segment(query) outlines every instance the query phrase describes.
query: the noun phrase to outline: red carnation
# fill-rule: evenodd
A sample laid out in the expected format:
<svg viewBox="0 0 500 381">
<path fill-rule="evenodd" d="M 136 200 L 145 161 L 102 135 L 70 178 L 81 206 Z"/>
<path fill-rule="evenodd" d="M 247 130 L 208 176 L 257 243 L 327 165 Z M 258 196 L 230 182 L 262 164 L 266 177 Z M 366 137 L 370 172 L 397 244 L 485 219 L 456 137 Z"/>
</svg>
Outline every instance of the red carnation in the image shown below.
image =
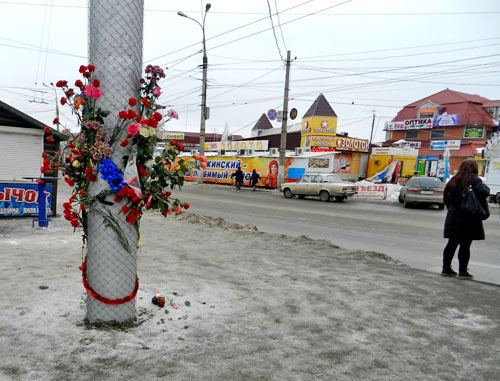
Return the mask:
<svg viewBox="0 0 500 381">
<path fill-rule="evenodd" d="M 62 97 L 60 100 L 61 105 L 65 105 L 67 100 L 66 99 L 65 97 Z"/>
<path fill-rule="evenodd" d="M 155 120 L 160 121 L 162 119 L 162 115 L 160 113 L 156 112 L 153 115 L 154 119 L 157 119 Z"/>
<path fill-rule="evenodd" d="M 140 123 L 142 119 L 141 115 L 137 114 L 136 117 L 137 122 Z"/>
<path fill-rule="evenodd" d="M 143 165 L 142 164 L 138 167 L 138 171 L 141 177 L 145 177 L 147 176 L 147 172 L 145 170 Z"/>
<path fill-rule="evenodd" d="M 184 205 L 184 209 L 189 209 L 190 205 L 189 203 L 185 203 Z"/>
<path fill-rule="evenodd" d="M 81 80 L 76 80 L 75 82 L 75 86 L 79 87 L 79 88 L 83 87 L 83 84 Z"/>
<path fill-rule="evenodd" d="M 58 118 L 54 118 L 53 120 L 53 124 L 59 124 L 59 119 Z"/>
<path fill-rule="evenodd" d="M 126 119 L 128 118 L 128 114 L 127 111 L 120 111 L 119 114 L 118 113 L 120 119 Z"/>
<path fill-rule="evenodd" d="M 121 209 L 124 214 L 128 214 L 130 210 L 129 207 L 125 206 L 121 206 L 123 207 Z"/>
<path fill-rule="evenodd" d="M 49 126 L 45 126 L 44 129 L 45 134 L 50 134 L 51 132 L 50 128 Z"/>
<path fill-rule="evenodd" d="M 67 81 L 61 80 L 60 80 L 56 82 L 56 87 L 62 87 L 67 85 Z"/>
<path fill-rule="evenodd" d="M 126 221 L 129 223 L 133 224 L 135 222 L 136 218 L 136 217 L 131 214 L 130 214 L 126 216 Z"/>
<path fill-rule="evenodd" d="M 117 192 L 117 194 L 119 197 L 123 197 L 127 195 L 128 190 L 125 186 Z"/>
<path fill-rule="evenodd" d="M 130 109 L 128 111 L 128 119 L 134 119 L 136 116 L 136 114 L 134 110 Z"/>
<path fill-rule="evenodd" d="M 118 197 L 113 200 L 115 201 L 113 202 L 118 203 L 122 201 L 122 198 L 118 198 Z"/>
<path fill-rule="evenodd" d="M 46 152 L 43 152 L 41 156 L 45 159 L 47 155 Z"/>
<path fill-rule="evenodd" d="M 136 99 L 131 97 L 128 102 L 131 107 L 133 107 L 137 105 L 137 101 Z"/>
<path fill-rule="evenodd" d="M 46 141 L 51 142 L 51 143 L 55 142 L 55 139 L 54 139 L 50 137 L 46 137 Z"/>
<path fill-rule="evenodd" d="M 184 147 L 183 143 L 179 143 L 178 146 L 179 151 L 184 151 Z"/>
<path fill-rule="evenodd" d="M 79 72 L 83 74 L 87 69 L 87 67 L 83 65 L 81 65 L 79 69 Z"/>
<path fill-rule="evenodd" d="M 98 79 L 94 79 L 92 83 L 93 87 L 98 88 L 100 85 L 100 83 Z"/>
<path fill-rule="evenodd" d="M 146 107 L 149 107 L 150 103 L 149 102 L 146 98 L 142 98 L 141 101 Z"/>
<path fill-rule="evenodd" d="M 75 219 L 71 220 L 71 225 L 76 228 L 77 227 L 80 225 L 79 221 Z"/>
<path fill-rule="evenodd" d="M 91 64 L 90 65 L 89 64 L 87 68 L 90 72 L 94 72 L 95 70 L 95 66 Z"/>
<path fill-rule="evenodd" d="M 97 180 L 97 176 L 94 174 L 92 173 L 87 175 L 87 179 L 89 182 L 93 182 Z"/>
<path fill-rule="evenodd" d="M 64 179 L 69 186 L 74 186 L 74 183 L 72 179 L 65 177 Z"/>
<path fill-rule="evenodd" d="M 120 144 L 121 147 L 126 147 L 129 143 L 127 139 L 124 139 Z"/>
</svg>

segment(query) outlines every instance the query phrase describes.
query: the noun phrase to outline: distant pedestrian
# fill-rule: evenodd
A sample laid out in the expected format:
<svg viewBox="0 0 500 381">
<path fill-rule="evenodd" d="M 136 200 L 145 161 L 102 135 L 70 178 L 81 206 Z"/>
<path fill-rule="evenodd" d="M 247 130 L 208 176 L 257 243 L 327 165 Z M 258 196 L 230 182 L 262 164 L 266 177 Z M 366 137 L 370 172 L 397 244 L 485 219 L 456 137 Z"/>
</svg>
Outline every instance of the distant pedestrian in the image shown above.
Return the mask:
<svg viewBox="0 0 500 381">
<path fill-rule="evenodd" d="M 260 178 L 260 174 L 257 173 L 255 169 L 253 169 L 250 179 L 250 183 L 252 187 L 252 189 L 254 192 L 256 188 L 256 184 L 259 182 Z"/>
<path fill-rule="evenodd" d="M 241 167 L 238 167 L 238 168 L 234 174 L 235 179 L 235 183 L 237 190 L 240 190 L 243 183 L 244 175 L 241 169 Z"/>
<path fill-rule="evenodd" d="M 477 197 L 481 203 L 485 203 L 490 191 L 488 187 L 484 184 L 478 176 L 478 166 L 475 160 L 470 159 L 462 162 L 458 171 L 447 184 L 444 190 L 444 202 L 448 209 L 445 221 L 444 230 L 444 238 L 448 238 L 448 242 L 443 252 L 443 266 L 441 276 L 456 276 L 457 274 L 451 267 L 452 261 L 456 250 L 459 245 L 458 257 L 459 265 L 458 279 L 469 280 L 474 277 L 468 272 L 468 266 L 470 255 L 470 247 L 473 240 L 485 240 L 485 233 L 481 219 L 472 217 L 466 214 L 461 210 L 462 194 L 467 187 L 471 185 Z"/>
</svg>

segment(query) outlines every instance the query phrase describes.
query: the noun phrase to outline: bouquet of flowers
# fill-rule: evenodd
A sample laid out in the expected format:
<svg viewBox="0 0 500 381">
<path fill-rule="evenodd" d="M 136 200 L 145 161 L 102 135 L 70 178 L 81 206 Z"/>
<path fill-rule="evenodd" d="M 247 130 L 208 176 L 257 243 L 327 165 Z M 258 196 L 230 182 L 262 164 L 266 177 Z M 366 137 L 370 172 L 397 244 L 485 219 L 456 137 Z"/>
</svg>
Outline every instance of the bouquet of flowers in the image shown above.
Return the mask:
<svg viewBox="0 0 500 381">
<path fill-rule="evenodd" d="M 163 140 L 158 137 L 157 129 L 164 116 L 158 111 L 165 108 L 157 103 L 161 90 L 157 82 L 166 75 L 160 67 L 148 65 L 145 71 L 145 77 L 141 79 L 141 99 L 129 98 L 124 108 L 118 115 L 118 121 L 113 128 L 102 128 L 109 112 L 98 107 L 99 98 L 103 95 L 98 78 L 94 78 L 95 66 L 82 66 L 79 71 L 83 78 L 76 81 L 73 88 L 63 79 L 55 84 L 64 91 L 64 96 L 59 100 L 61 104 L 69 106 L 78 119 L 80 131 L 76 136 L 69 137 L 66 148 L 52 156 L 43 153 L 42 174 L 57 167 L 62 169 L 65 181 L 73 188 L 72 195 L 64 205 L 64 216 L 76 230 L 80 225 L 83 229 L 83 239 L 86 243 L 88 227 L 88 212 L 92 210 L 103 215 L 106 223 L 116 231 L 125 247 L 129 247 L 121 238 L 118 222 L 110 213 L 106 214 L 98 207 L 98 203 L 122 203 L 121 212 L 126 215 L 126 221 L 138 229 L 141 215 L 146 210 L 158 210 L 165 216 L 189 208 L 189 204 L 172 197 L 170 190 L 183 185 L 185 172 L 196 166 L 194 161 L 187 162 L 177 157 L 180 151 L 184 150 L 182 143 L 172 142 L 162 150 L 160 154 L 155 154 L 156 145 Z M 122 139 L 119 145 L 125 147 L 130 145 L 132 152 L 121 165 L 126 168 L 122 171 L 111 159 L 113 147 L 118 145 L 118 139 Z M 90 188 L 99 176 L 108 183 L 108 188 L 95 195 L 91 195 Z M 166 111 L 166 120 L 179 117 L 174 110 Z M 45 132 L 47 141 L 54 141 L 47 126 Z M 125 128 L 127 132 L 126 138 L 122 140 Z M 54 124 L 60 123 L 56 118 Z"/>
</svg>

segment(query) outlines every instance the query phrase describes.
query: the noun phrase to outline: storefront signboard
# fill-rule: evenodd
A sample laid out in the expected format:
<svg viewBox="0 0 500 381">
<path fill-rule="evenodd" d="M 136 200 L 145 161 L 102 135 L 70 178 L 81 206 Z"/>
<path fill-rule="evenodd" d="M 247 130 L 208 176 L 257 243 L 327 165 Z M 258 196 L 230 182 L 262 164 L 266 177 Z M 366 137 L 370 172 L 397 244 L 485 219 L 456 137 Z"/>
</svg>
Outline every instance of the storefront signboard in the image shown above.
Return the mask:
<svg viewBox="0 0 500 381">
<path fill-rule="evenodd" d="M 458 125 L 459 114 L 450 114 L 444 113 L 441 115 L 436 116 L 435 121 L 435 127 L 448 126 L 454 126 Z"/>
<path fill-rule="evenodd" d="M 368 140 L 350 138 L 337 136 L 335 139 L 335 146 L 337 150 L 342 150 L 360 152 L 369 152 L 369 144 Z"/>
<path fill-rule="evenodd" d="M 446 147 L 450 150 L 460 150 L 461 146 L 461 140 L 440 140 L 436 141 L 431 141 L 430 144 L 430 150 L 444 150 Z"/>
<path fill-rule="evenodd" d="M 400 156 L 418 156 L 418 149 L 414 148 L 406 147 L 373 147 L 372 150 L 372 155 L 379 155 Z"/>
<path fill-rule="evenodd" d="M 386 123 L 386 130 L 400 130 L 423 129 L 429 129 L 433 127 L 433 122 L 432 118 L 421 118 L 417 119 L 412 119 L 396 122 L 390 122 Z"/>
<path fill-rule="evenodd" d="M 180 140 L 184 140 L 185 136 L 184 133 L 175 133 L 167 132 L 163 135 L 163 139 L 166 140 L 173 140 L 171 139 Z"/>
<path fill-rule="evenodd" d="M 223 150 L 228 151 L 238 151 L 242 150 L 251 149 L 261 151 L 268 151 L 268 140 L 248 140 L 246 141 L 233 141 L 217 142 L 213 142 L 205 143 L 205 151 L 219 151 Z"/>
</svg>

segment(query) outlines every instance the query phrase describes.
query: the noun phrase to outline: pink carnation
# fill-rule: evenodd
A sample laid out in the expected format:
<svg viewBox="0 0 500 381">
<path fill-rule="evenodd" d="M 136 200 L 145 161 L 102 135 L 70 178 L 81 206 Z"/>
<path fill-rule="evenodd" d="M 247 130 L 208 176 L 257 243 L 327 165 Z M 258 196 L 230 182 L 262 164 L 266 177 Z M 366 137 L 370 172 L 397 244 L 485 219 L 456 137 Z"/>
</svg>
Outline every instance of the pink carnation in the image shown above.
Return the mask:
<svg viewBox="0 0 500 381">
<path fill-rule="evenodd" d="M 161 94 L 161 88 L 159 87 L 155 87 L 152 91 L 152 92 L 155 97 L 159 97 Z"/>
<path fill-rule="evenodd" d="M 128 134 L 131 136 L 133 136 L 137 134 L 139 130 L 139 125 L 134 123 L 128 126 Z"/>
<path fill-rule="evenodd" d="M 97 99 L 101 97 L 103 93 L 103 91 L 97 88 L 90 85 L 86 85 L 85 88 L 85 96 L 88 97 L 92 98 Z"/>
</svg>

